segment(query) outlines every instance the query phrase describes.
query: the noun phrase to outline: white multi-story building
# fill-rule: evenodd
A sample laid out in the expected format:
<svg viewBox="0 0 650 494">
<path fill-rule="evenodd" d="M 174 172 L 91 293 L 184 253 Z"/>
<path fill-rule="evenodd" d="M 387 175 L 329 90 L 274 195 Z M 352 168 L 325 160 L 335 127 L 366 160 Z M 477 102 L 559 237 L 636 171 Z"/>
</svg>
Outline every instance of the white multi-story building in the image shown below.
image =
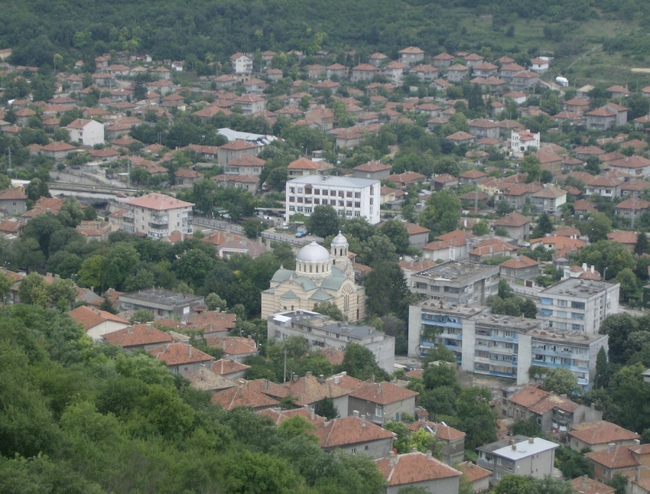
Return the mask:
<svg viewBox="0 0 650 494">
<path fill-rule="evenodd" d="M 529 130 L 524 130 L 520 131 L 512 131 L 511 136 L 511 151 L 514 157 L 523 157 L 526 151 L 536 151 L 540 149 L 540 133 L 533 133 Z"/>
<path fill-rule="evenodd" d="M 93 146 L 97 144 L 104 144 L 104 124 L 101 123 L 94 120 L 82 119 L 76 119 L 69 124 L 66 128 L 69 134 L 71 143 L 80 144 L 84 146 Z"/>
<path fill-rule="evenodd" d="M 538 311 L 538 318 L 544 320 L 546 327 L 559 330 L 568 330 L 582 332 L 588 334 L 597 334 L 602 323 L 606 317 L 619 312 L 619 296 L 620 284 L 576 278 L 569 278 L 539 292 Z"/>
<path fill-rule="evenodd" d="M 515 379 L 518 385 L 530 383 L 529 369 L 533 366 L 548 370 L 560 367 L 571 370 L 577 377 L 579 385 L 586 389 L 590 388 L 595 376 L 597 354 L 601 348 L 608 349 L 608 335 L 591 334 L 575 331 L 545 329 L 543 320 L 491 314 L 486 306 L 471 307 L 445 304 L 429 299 L 409 307 L 409 326 L 408 355 L 414 357 L 425 356 L 432 347 L 443 345 L 453 351 L 462 370 L 479 374 Z"/>
<path fill-rule="evenodd" d="M 339 215 L 350 218 L 355 217 L 365 217 L 369 223 L 374 225 L 380 223 L 380 196 L 381 182 L 376 180 L 318 175 L 307 175 L 286 182 L 286 216 L 287 222 L 294 214 L 299 213 L 309 217 L 314 208 L 321 205 L 331 205 Z"/>
<path fill-rule="evenodd" d="M 348 343 L 358 343 L 373 352 L 379 366 L 387 372 L 391 374 L 394 370 L 395 339 L 376 329 L 374 327 L 365 325 L 359 326 L 343 322 L 337 322 L 326 316 L 315 312 L 304 310 L 298 310 L 273 314 L 268 317 L 267 335 L 268 339 L 274 339 L 283 340 L 293 336 L 304 337 L 313 349 L 333 348 L 344 351 Z"/>
<path fill-rule="evenodd" d="M 236 53 L 230 57 L 231 65 L 233 70 L 235 74 L 240 75 L 248 75 L 252 73 L 253 69 L 253 60 L 249 57 L 244 54 L 240 53 Z"/>
<path fill-rule="evenodd" d="M 131 233 L 143 233 L 152 238 L 165 238 L 175 231 L 179 232 L 183 235 L 192 234 L 192 208 L 194 204 L 182 201 L 166 195 L 157 193 L 152 193 L 131 200 L 125 203 L 128 212 L 123 215 L 123 229 Z"/>
</svg>

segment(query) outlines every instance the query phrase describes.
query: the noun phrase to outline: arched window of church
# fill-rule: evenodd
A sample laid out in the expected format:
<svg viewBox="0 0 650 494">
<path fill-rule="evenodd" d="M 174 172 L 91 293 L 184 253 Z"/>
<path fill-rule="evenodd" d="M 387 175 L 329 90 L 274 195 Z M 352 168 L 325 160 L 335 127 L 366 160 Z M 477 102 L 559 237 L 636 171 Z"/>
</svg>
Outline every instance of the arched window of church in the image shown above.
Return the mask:
<svg viewBox="0 0 650 494">
<path fill-rule="evenodd" d="M 349 295 L 345 295 L 344 298 L 344 311 L 348 311 L 349 309 Z"/>
</svg>

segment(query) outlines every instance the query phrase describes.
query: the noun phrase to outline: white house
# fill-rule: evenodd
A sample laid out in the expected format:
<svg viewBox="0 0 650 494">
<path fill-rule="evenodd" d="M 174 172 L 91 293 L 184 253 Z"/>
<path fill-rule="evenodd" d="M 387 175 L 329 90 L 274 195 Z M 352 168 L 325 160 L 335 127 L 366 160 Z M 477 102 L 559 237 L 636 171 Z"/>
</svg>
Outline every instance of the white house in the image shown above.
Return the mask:
<svg viewBox="0 0 650 494">
<path fill-rule="evenodd" d="M 309 217 L 314 208 L 323 205 L 331 205 L 339 215 L 350 218 L 355 217 L 365 217 L 369 223 L 374 225 L 380 223 L 380 194 L 381 184 L 379 180 L 364 179 L 321 175 L 306 175 L 286 182 L 286 220 L 298 212 Z"/>
<path fill-rule="evenodd" d="M 129 322 L 117 316 L 105 311 L 85 306 L 81 306 L 68 313 L 77 323 L 81 325 L 88 336 L 95 340 L 101 340 L 103 335 L 108 334 L 126 328 L 129 324 Z"/>
<path fill-rule="evenodd" d="M 532 151 L 539 150 L 540 146 L 540 133 L 533 133 L 528 130 L 523 130 L 521 131 L 513 131 L 511 134 L 511 148 L 512 154 L 516 157 L 523 157 L 524 153 L 529 150 Z"/>
<path fill-rule="evenodd" d="M 71 142 L 75 143 L 79 143 L 85 146 L 93 146 L 97 144 L 104 144 L 104 124 L 94 120 L 80 119 L 76 119 L 67 126 L 66 129 L 69 133 Z"/>
<path fill-rule="evenodd" d="M 253 60 L 249 57 L 241 53 L 236 53 L 230 57 L 232 69 L 238 75 L 247 75 L 252 73 L 253 67 Z"/>
</svg>

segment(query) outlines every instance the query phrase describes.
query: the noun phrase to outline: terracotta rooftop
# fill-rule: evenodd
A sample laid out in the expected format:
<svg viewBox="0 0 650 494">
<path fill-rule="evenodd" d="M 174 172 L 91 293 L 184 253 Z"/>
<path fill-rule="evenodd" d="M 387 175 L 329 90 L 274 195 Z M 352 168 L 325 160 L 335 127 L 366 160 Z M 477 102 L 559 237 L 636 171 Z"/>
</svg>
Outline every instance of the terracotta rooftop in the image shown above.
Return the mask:
<svg viewBox="0 0 650 494">
<path fill-rule="evenodd" d="M 262 393 L 249 388 L 248 384 L 241 384 L 236 387 L 217 392 L 213 396 L 211 401 L 215 404 L 221 405 L 225 410 L 229 411 L 238 407 L 250 407 L 254 409 L 273 407 L 279 405 L 278 401 Z"/>
<path fill-rule="evenodd" d="M 102 336 L 106 342 L 126 348 L 146 345 L 171 343 L 173 339 L 170 334 L 159 330 L 149 324 L 138 324 Z"/>
<path fill-rule="evenodd" d="M 578 211 L 595 212 L 597 211 L 594 205 L 590 202 L 586 200 L 582 199 L 574 202 L 574 211 Z"/>
<path fill-rule="evenodd" d="M 629 446 L 617 446 L 610 450 L 609 448 L 585 454 L 585 457 L 589 459 L 593 462 L 613 470 L 627 468 L 633 468 L 638 466 L 639 462 L 635 456 L 631 451 Z"/>
<path fill-rule="evenodd" d="M 539 262 L 524 255 L 520 255 L 509 259 L 499 265 L 506 268 L 517 269 L 521 269 L 525 268 L 539 265 Z"/>
<path fill-rule="evenodd" d="M 354 170 L 369 172 L 373 172 L 380 171 L 389 170 L 390 166 L 381 163 L 377 161 L 371 161 L 366 163 L 365 163 L 354 168 Z"/>
<path fill-rule="evenodd" d="M 637 244 L 637 235 L 635 232 L 618 230 L 607 234 L 607 239 L 611 241 L 617 242 L 623 244 Z"/>
<path fill-rule="evenodd" d="M 69 314 L 75 321 L 83 326 L 84 332 L 106 321 L 111 321 L 124 324 L 128 324 L 129 322 L 109 312 L 97 309 L 92 309 L 85 306 L 80 306 L 69 312 Z"/>
<path fill-rule="evenodd" d="M 573 425 L 573 430 L 569 431 L 569 435 L 578 439 L 587 444 L 593 445 L 614 443 L 622 441 L 629 441 L 640 438 L 638 434 L 610 422 L 604 421 L 596 421 Z"/>
<path fill-rule="evenodd" d="M 389 486 L 397 486 L 440 479 L 458 477 L 462 475 L 460 472 L 445 464 L 435 458 L 423 453 L 415 452 L 383 458 L 375 461 L 377 467 L 383 475 Z"/>
<path fill-rule="evenodd" d="M 585 475 L 571 480 L 574 490 L 579 494 L 614 494 L 616 491 L 616 489 L 607 485 L 590 478 Z"/>
<path fill-rule="evenodd" d="M 206 391 L 212 391 L 226 389 L 235 387 L 237 384 L 229 379 L 216 373 L 208 367 L 203 365 L 198 369 L 187 373 L 183 376 L 190 381 L 190 385 L 195 388 Z"/>
<path fill-rule="evenodd" d="M 621 202 L 614 207 L 617 209 L 642 210 L 646 209 L 650 206 L 650 202 L 644 200 L 636 197 L 632 197 Z"/>
<path fill-rule="evenodd" d="M 395 434 L 376 425 L 362 417 L 349 416 L 321 423 L 313 433 L 319 438 L 319 445 L 323 448 L 334 448 L 391 438 L 395 437 Z"/>
<path fill-rule="evenodd" d="M 171 343 L 160 347 L 153 348 L 148 351 L 155 357 L 169 366 L 173 366 L 193 363 L 213 361 L 213 357 L 185 343 Z"/>
<path fill-rule="evenodd" d="M 286 410 L 281 408 L 269 408 L 258 412 L 259 415 L 265 416 L 270 418 L 276 426 L 280 425 L 281 423 L 290 418 L 297 416 L 301 416 L 313 424 L 318 425 L 326 421 L 327 419 L 318 415 L 314 414 L 312 420 L 311 411 L 304 408 L 299 408 L 290 410 Z"/>
<path fill-rule="evenodd" d="M 238 337 L 228 337 L 224 338 L 217 335 L 208 335 L 204 338 L 207 345 L 213 347 L 221 348 L 225 355 L 246 355 L 259 353 L 255 342 L 253 339 Z"/>
<path fill-rule="evenodd" d="M 163 194 L 157 193 L 151 193 L 126 202 L 128 205 L 161 211 L 188 207 L 193 207 L 192 203 L 185 202 Z"/>
<path fill-rule="evenodd" d="M 221 146 L 220 149 L 231 150 L 235 151 L 240 150 L 253 149 L 259 147 L 256 145 L 245 141 L 239 140 L 234 140 L 236 141 L 229 142 Z"/>
<path fill-rule="evenodd" d="M 388 382 L 382 382 L 380 383 L 368 383 L 355 390 L 350 393 L 350 396 L 373 403 L 384 405 L 392 403 L 413 397 L 418 396 L 419 393 L 400 387 Z"/>
<path fill-rule="evenodd" d="M 250 369 L 250 366 L 241 363 L 231 359 L 220 359 L 213 362 L 212 370 L 216 373 L 220 375 L 227 375 L 246 370 Z"/>
<path fill-rule="evenodd" d="M 26 200 L 27 196 L 18 190 L 13 188 L 8 188 L 0 191 L 0 201 L 5 200 Z"/>
<path fill-rule="evenodd" d="M 492 473 L 488 470 L 481 467 L 471 462 L 466 461 L 456 465 L 456 469 L 458 469 L 465 477 L 469 482 L 473 482 L 489 477 Z"/>
<path fill-rule="evenodd" d="M 644 168 L 650 166 L 650 160 L 641 156 L 635 156 L 625 157 L 625 158 L 610 162 L 610 167 L 625 168 L 637 169 L 638 168 Z"/>
<path fill-rule="evenodd" d="M 514 227 L 520 227 L 530 222 L 531 219 L 516 212 L 513 212 L 496 221 L 494 224 L 495 226 Z"/>
<path fill-rule="evenodd" d="M 434 431 L 436 437 L 441 440 L 447 442 L 465 437 L 465 433 L 447 425 L 442 423 L 438 423 L 422 420 L 407 425 L 407 430 L 416 431 L 420 429 L 424 429 L 428 431 Z"/>
<path fill-rule="evenodd" d="M 471 169 L 473 170 L 468 170 L 460 174 L 460 178 L 475 179 L 477 179 L 487 177 L 487 174 L 481 171 L 476 169 Z"/>
</svg>

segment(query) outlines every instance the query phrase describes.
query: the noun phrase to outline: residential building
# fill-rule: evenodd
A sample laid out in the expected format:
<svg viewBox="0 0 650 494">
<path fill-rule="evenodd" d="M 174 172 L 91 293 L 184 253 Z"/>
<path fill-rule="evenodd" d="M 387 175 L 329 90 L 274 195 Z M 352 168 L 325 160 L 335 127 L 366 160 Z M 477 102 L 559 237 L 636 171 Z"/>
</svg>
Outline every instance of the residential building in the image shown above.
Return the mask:
<svg viewBox="0 0 650 494">
<path fill-rule="evenodd" d="M 176 185 L 183 186 L 192 186 L 196 182 L 200 181 L 204 178 L 203 174 L 191 168 L 180 168 L 174 173 Z"/>
<path fill-rule="evenodd" d="M 305 157 L 302 157 L 292 162 L 287 166 L 287 170 L 289 179 L 309 175 L 317 175 L 322 174 L 328 170 L 333 169 L 332 165 L 322 160 L 316 162 Z"/>
<path fill-rule="evenodd" d="M 226 378 L 233 381 L 244 378 L 248 369 L 251 367 L 231 359 L 221 359 L 214 362 L 212 368 L 213 372 Z"/>
<path fill-rule="evenodd" d="M 319 422 L 313 433 L 318 439 L 319 444 L 324 450 L 329 451 L 339 450 L 350 453 L 364 454 L 374 459 L 387 457 L 392 451 L 395 434 L 367 420 L 365 416 L 354 410 L 352 416 Z"/>
<path fill-rule="evenodd" d="M 455 64 L 448 67 L 446 75 L 447 80 L 451 82 L 460 82 L 469 75 L 469 67 L 461 64 Z"/>
<path fill-rule="evenodd" d="M 279 405 L 279 401 L 268 396 L 263 393 L 250 388 L 248 383 L 244 383 L 232 388 L 217 391 L 212 397 L 211 402 L 221 406 L 224 410 L 229 411 L 239 407 L 250 407 L 253 411 L 257 412 L 276 407 Z"/>
<path fill-rule="evenodd" d="M 366 416 L 371 421 L 378 425 L 383 426 L 386 422 L 393 421 L 401 421 L 404 415 L 414 416 L 415 408 L 415 398 L 420 394 L 388 382 L 366 382 L 350 392 L 348 399 L 348 414 L 355 410 L 359 412 L 360 416 Z"/>
<path fill-rule="evenodd" d="M 219 147 L 218 154 L 218 165 L 225 166 L 232 160 L 246 155 L 255 156 L 259 153 L 259 145 L 254 143 L 240 140 L 235 140 Z"/>
<path fill-rule="evenodd" d="M 610 445 L 618 446 L 635 445 L 636 441 L 640 439 L 640 435 L 608 421 L 598 420 L 574 425 L 568 433 L 570 439 L 569 446 L 575 451 L 579 452 L 586 448 L 595 452 L 609 449 Z"/>
<path fill-rule="evenodd" d="M 450 189 L 457 188 L 459 184 L 459 179 L 449 174 L 444 173 L 436 176 L 431 179 L 432 184 L 435 190 L 446 189 Z"/>
<path fill-rule="evenodd" d="M 442 53 L 437 55 L 432 58 L 434 67 L 440 68 L 441 67 L 450 67 L 453 63 L 454 57 L 447 53 Z"/>
<path fill-rule="evenodd" d="M 164 238 L 168 236 L 174 231 L 179 231 L 183 234 L 192 234 L 192 209 L 194 204 L 182 201 L 160 193 L 151 193 L 131 200 L 124 203 L 129 212 L 123 215 L 124 224 L 123 229 L 130 233 L 141 233 L 153 238 Z"/>
<path fill-rule="evenodd" d="M 365 217 L 369 223 L 374 225 L 380 222 L 380 181 L 376 180 L 320 175 L 308 175 L 291 180 L 286 183 L 286 219 L 289 220 L 296 212 L 309 216 L 313 212 L 313 208 L 322 205 L 331 205 L 341 217 Z"/>
<path fill-rule="evenodd" d="M 449 261 L 412 275 L 411 279 L 413 284 L 412 291 L 449 304 L 459 304 L 476 305 L 484 304 L 486 299 L 491 295 L 495 294 L 497 290 L 499 266 L 484 265 L 467 261 Z"/>
<path fill-rule="evenodd" d="M 239 106 L 241 108 L 244 115 L 254 115 L 264 111 L 266 107 L 266 101 L 263 97 L 251 94 L 246 94 L 241 96 L 234 100 L 235 106 Z"/>
<path fill-rule="evenodd" d="M 561 214 L 560 207 L 566 203 L 567 192 L 551 184 L 544 184 L 542 189 L 531 194 L 531 202 L 534 206 L 537 212 L 541 212 L 553 215 L 557 215 Z"/>
<path fill-rule="evenodd" d="M 623 182 L 621 179 L 607 176 L 599 176 L 588 180 L 585 186 L 584 192 L 585 196 L 597 195 L 605 198 L 614 199 L 621 196 L 621 186 Z"/>
<path fill-rule="evenodd" d="M 615 475 L 619 474 L 635 482 L 639 474 L 641 461 L 647 464 L 649 460 L 650 450 L 639 445 L 629 446 L 617 446 L 610 444 L 607 448 L 599 451 L 593 451 L 585 454 L 585 456 L 593 466 L 595 480 L 604 484 L 609 483 Z"/>
<path fill-rule="evenodd" d="M 203 365 L 208 366 L 214 361 L 213 357 L 199 350 L 184 342 L 178 342 L 176 343 L 170 343 L 149 349 L 148 352 L 161 362 L 163 362 L 172 373 L 182 375 L 200 369 Z"/>
<path fill-rule="evenodd" d="M 559 447 L 559 444 L 536 437 L 527 437 L 519 435 L 511 438 L 492 443 L 476 448 L 479 456 L 478 465 L 492 472 L 491 483 L 497 483 L 504 475 L 528 475 L 538 479 L 553 475 L 555 453 L 555 449 Z"/>
<path fill-rule="evenodd" d="M 561 396 L 544 390 L 537 386 L 527 386 L 507 399 L 502 408 L 502 416 L 516 420 L 525 420 L 534 419 L 544 435 L 564 436 L 571 428 L 578 424 L 602 420 L 602 412 L 597 410 L 592 406 L 581 405 L 569 399 L 565 395 Z"/>
<path fill-rule="evenodd" d="M 575 491 L 579 494 L 615 494 L 616 489 L 583 475 L 572 480 L 571 482 Z"/>
<path fill-rule="evenodd" d="M 623 201 L 615 206 L 615 214 L 620 217 L 634 220 L 640 218 L 650 207 L 650 202 L 644 200 L 636 197 L 632 197 Z"/>
<path fill-rule="evenodd" d="M 353 176 L 356 178 L 362 178 L 376 180 L 385 180 L 390 174 L 391 167 L 387 165 L 383 164 L 378 161 L 371 161 L 353 168 Z"/>
<path fill-rule="evenodd" d="M 105 311 L 85 306 L 80 306 L 69 312 L 69 314 L 78 324 L 82 325 L 84 331 L 94 340 L 101 340 L 103 335 L 117 331 L 127 327 L 130 322 L 120 317 Z"/>
<path fill-rule="evenodd" d="M 0 191 L 0 211 L 9 216 L 19 216 L 25 213 L 27 209 L 26 205 L 27 203 L 27 196 L 19 190 L 13 188 L 10 188 Z"/>
<path fill-rule="evenodd" d="M 410 65 L 415 63 L 420 62 L 424 59 L 424 51 L 417 47 L 411 46 L 406 48 L 399 51 L 400 63 L 407 65 Z"/>
<path fill-rule="evenodd" d="M 470 461 L 466 461 L 456 465 L 456 468 L 463 474 L 465 479 L 472 484 L 473 491 L 478 494 L 479 493 L 489 491 L 489 479 L 491 475 L 491 471 L 478 466 Z"/>
<path fill-rule="evenodd" d="M 249 357 L 258 355 L 259 351 L 255 341 L 249 336 L 248 338 L 238 337 L 225 337 L 222 335 L 218 335 L 204 335 L 204 340 L 207 346 L 216 348 L 220 348 L 223 352 L 223 359 L 227 360 L 231 360 L 242 364 Z"/>
<path fill-rule="evenodd" d="M 230 58 L 232 69 L 235 74 L 239 76 L 247 76 L 251 74 L 253 70 L 253 59 L 244 54 L 240 53 L 235 53 Z"/>
<path fill-rule="evenodd" d="M 571 278 L 559 282 L 539 292 L 538 312 L 538 319 L 545 320 L 545 327 L 562 330 L 569 330 L 593 334 L 597 333 L 602 322 L 608 315 L 619 313 L 619 294 L 620 284 L 601 281 L 584 280 L 577 278 Z"/>
<path fill-rule="evenodd" d="M 452 466 L 458 463 L 464 459 L 465 449 L 465 433 L 443 423 L 436 423 L 421 419 L 406 426 L 412 432 L 422 429 L 434 436 L 444 444 L 441 449 L 442 460 L 447 464 Z"/>
<path fill-rule="evenodd" d="M 298 309 L 311 311 L 316 303 L 333 302 L 350 321 L 359 321 L 365 317 L 365 287 L 356 285 L 353 264 L 348 255 L 348 243 L 344 236 L 339 233 L 332 241 L 330 253 L 323 247 L 314 242 L 302 248 L 296 256 L 296 271 L 281 268 L 276 272 L 270 282 L 270 288 L 262 292 L 261 317 L 266 318 L 278 312 L 293 311 Z"/>
<path fill-rule="evenodd" d="M 475 262 L 482 262 L 489 259 L 507 257 L 512 257 L 516 255 L 519 248 L 516 246 L 497 238 L 492 237 L 470 246 L 473 249 L 468 252 L 469 260 Z"/>
<path fill-rule="evenodd" d="M 499 123 L 484 119 L 478 119 L 469 122 L 469 133 L 473 135 L 479 139 L 483 138 L 494 139 L 499 139 L 500 135 Z"/>
<path fill-rule="evenodd" d="M 180 293 L 158 288 L 152 288 L 130 293 L 120 295 L 118 299 L 119 301 L 120 311 L 146 309 L 152 311 L 156 318 L 162 318 L 171 319 L 178 318 L 181 322 L 185 322 L 193 314 L 195 306 L 204 306 L 205 302 L 203 297 L 184 293 Z"/>
<path fill-rule="evenodd" d="M 496 221 L 494 224 L 495 227 L 502 227 L 506 229 L 509 237 L 517 240 L 522 241 L 528 238 L 530 234 L 530 218 L 527 217 L 516 212 L 513 212 Z"/>
<path fill-rule="evenodd" d="M 633 155 L 632 156 L 613 161 L 609 163 L 609 168 L 612 170 L 617 170 L 622 172 L 626 175 L 633 177 L 644 178 L 650 177 L 650 160 L 642 156 Z"/>
<path fill-rule="evenodd" d="M 97 121 L 78 118 L 71 122 L 66 128 L 70 136 L 70 140 L 75 143 L 85 146 L 91 146 L 104 144 L 104 124 Z"/>
<path fill-rule="evenodd" d="M 513 89 L 518 90 L 524 90 L 531 89 L 539 83 L 539 76 L 537 73 L 530 71 L 525 71 L 525 70 L 515 74 L 511 77 L 510 84 Z"/>
<path fill-rule="evenodd" d="M 351 79 L 352 82 L 363 81 L 368 81 L 372 79 L 379 72 L 378 68 L 368 64 L 361 64 L 352 68 Z"/>
<path fill-rule="evenodd" d="M 259 158 L 253 155 L 243 155 L 229 161 L 224 171 L 226 176 L 234 175 L 235 176 L 244 176 L 259 177 L 264 168 L 266 161 Z"/>
<path fill-rule="evenodd" d="M 634 254 L 634 251 L 638 240 L 638 236 L 636 232 L 624 230 L 615 230 L 607 234 L 607 240 L 618 243 L 623 245 L 627 249 L 630 254 Z"/>
<path fill-rule="evenodd" d="M 458 494 L 461 472 L 439 461 L 429 451 L 425 453 L 415 452 L 397 455 L 393 453 L 387 458 L 376 460 L 375 464 L 386 480 L 387 484 L 383 490 L 384 494 L 397 494 L 400 490 L 408 487 L 421 488 L 428 492 L 439 494 Z"/>
<path fill-rule="evenodd" d="M 510 146 L 513 156 L 520 158 L 523 157 L 526 151 L 536 151 L 540 149 L 540 133 L 534 133 L 527 129 L 528 130 L 517 131 L 513 130 L 511 133 Z"/>
<path fill-rule="evenodd" d="M 358 326 L 343 322 L 338 322 L 325 315 L 305 310 L 295 310 L 297 311 L 280 312 L 267 317 L 267 339 L 285 340 L 293 336 L 303 337 L 308 341 L 312 349 L 334 348 L 343 351 L 349 343 L 356 343 L 363 346 L 372 352 L 376 359 L 379 366 L 388 373 L 392 373 L 394 369 L 395 339 L 367 325 Z"/>
<path fill-rule="evenodd" d="M 217 391 L 233 388 L 237 386 L 237 384 L 231 380 L 223 376 L 216 373 L 207 366 L 203 365 L 197 370 L 188 372 L 183 376 L 189 380 L 192 387 L 203 391 L 207 391 L 213 393 Z"/>
<path fill-rule="evenodd" d="M 94 220 L 95 221 L 83 221 L 75 228 L 86 240 L 86 242 L 97 241 L 107 241 L 112 230 L 110 222 Z"/>
<path fill-rule="evenodd" d="M 529 287 L 535 279 L 540 275 L 540 264 L 539 262 L 524 255 L 513 257 L 503 262 L 499 265 L 500 271 L 500 277 L 514 283 L 518 280 L 523 280 Z"/>
<path fill-rule="evenodd" d="M 104 342 L 119 346 L 129 351 L 138 350 L 149 350 L 173 342 L 173 338 L 169 333 L 161 331 L 153 327 L 152 323 L 138 324 L 105 334 L 101 338 Z"/>
</svg>

